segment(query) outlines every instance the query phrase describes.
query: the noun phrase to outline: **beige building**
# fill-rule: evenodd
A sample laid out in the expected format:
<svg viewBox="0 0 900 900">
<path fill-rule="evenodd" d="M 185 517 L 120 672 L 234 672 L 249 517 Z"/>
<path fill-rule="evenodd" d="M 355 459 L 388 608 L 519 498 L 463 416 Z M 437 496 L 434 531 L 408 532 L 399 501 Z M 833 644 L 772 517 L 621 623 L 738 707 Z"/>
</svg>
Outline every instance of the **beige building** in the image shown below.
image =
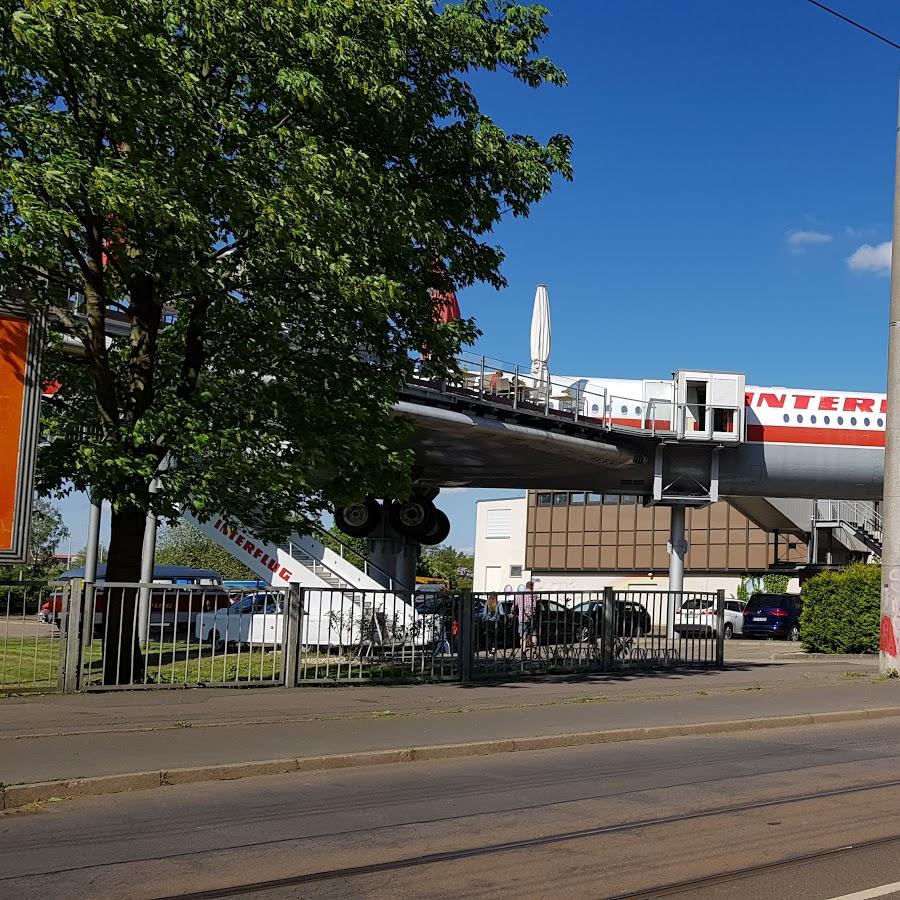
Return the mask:
<svg viewBox="0 0 900 900">
<path fill-rule="evenodd" d="M 670 510 L 663 506 L 643 506 L 638 497 L 567 491 L 534 491 L 521 498 L 478 502 L 477 507 L 474 585 L 475 591 L 516 590 L 532 577 L 538 589 L 571 591 L 596 590 L 606 586 L 621 588 L 667 588 Z M 789 590 L 796 590 L 809 553 L 806 539 L 794 533 L 784 534 L 761 527 L 731 503 L 722 500 L 707 507 L 687 510 L 686 531 L 689 547 L 685 560 L 685 590 L 724 590 L 733 597 L 742 579 L 780 570 L 790 576 Z"/>
</svg>

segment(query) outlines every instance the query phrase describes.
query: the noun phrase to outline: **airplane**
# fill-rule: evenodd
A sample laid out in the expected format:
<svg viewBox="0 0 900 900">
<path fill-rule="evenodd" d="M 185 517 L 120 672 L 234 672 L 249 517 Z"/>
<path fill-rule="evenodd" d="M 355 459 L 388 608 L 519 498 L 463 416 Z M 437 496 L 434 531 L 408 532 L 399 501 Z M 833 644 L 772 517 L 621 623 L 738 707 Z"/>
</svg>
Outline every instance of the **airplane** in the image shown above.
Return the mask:
<svg viewBox="0 0 900 900">
<path fill-rule="evenodd" d="M 416 452 L 417 482 L 422 485 L 586 490 L 642 496 L 647 503 L 702 505 L 724 496 L 874 500 L 882 497 L 887 396 L 875 392 L 746 385 L 743 374 L 681 369 L 667 379 L 621 379 L 556 375 L 544 383 L 521 368 L 491 364 L 482 357 L 460 357 L 460 375 L 440 380 L 416 379 L 402 392 L 396 411 L 411 418 L 416 426 L 408 445 Z"/>
</svg>

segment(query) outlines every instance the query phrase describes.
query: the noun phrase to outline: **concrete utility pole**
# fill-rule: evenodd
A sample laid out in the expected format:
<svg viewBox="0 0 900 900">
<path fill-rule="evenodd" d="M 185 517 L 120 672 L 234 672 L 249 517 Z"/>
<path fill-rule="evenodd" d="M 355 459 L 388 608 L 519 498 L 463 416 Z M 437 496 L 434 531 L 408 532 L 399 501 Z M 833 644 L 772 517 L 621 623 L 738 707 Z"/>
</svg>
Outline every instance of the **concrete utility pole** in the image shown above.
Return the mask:
<svg viewBox="0 0 900 900">
<path fill-rule="evenodd" d="M 884 468 L 881 613 L 880 650 L 880 669 L 883 674 L 900 670 L 900 653 L 897 648 L 900 635 L 900 250 L 897 245 L 900 241 L 900 100 L 898 100 L 898 122 L 895 159 L 895 181 L 888 353 L 888 370 L 885 459 Z"/>
</svg>

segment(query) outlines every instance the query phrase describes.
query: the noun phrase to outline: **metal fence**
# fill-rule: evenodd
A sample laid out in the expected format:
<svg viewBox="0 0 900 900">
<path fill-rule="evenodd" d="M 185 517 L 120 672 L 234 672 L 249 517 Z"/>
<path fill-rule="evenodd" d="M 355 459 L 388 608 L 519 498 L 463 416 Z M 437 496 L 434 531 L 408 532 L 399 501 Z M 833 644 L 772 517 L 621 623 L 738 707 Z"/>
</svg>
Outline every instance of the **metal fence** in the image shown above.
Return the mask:
<svg viewBox="0 0 900 900">
<path fill-rule="evenodd" d="M 41 620 L 40 613 L 49 596 L 64 586 L 32 581 L 1 581 L 0 586 L 0 690 L 11 692 L 54 689 L 60 686 L 61 674 L 62 642 L 60 632 L 56 625 Z"/>
<path fill-rule="evenodd" d="M 724 646 L 724 594 L 654 591 L 540 592 L 528 593 L 407 593 L 383 590 L 268 588 L 227 592 L 220 586 L 109 583 L 96 586 L 76 581 L 53 584 L 4 584 L 4 605 L 0 610 L 0 690 L 55 689 L 67 691 L 183 685 L 247 685 L 497 679 L 529 675 L 722 665 Z"/>
</svg>

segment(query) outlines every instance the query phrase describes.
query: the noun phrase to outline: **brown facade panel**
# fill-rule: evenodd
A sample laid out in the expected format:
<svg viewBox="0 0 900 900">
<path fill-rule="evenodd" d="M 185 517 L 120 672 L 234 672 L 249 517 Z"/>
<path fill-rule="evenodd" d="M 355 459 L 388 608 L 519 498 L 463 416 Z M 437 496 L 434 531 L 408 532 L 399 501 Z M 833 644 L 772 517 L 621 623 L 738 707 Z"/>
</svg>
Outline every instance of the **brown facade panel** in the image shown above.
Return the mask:
<svg viewBox="0 0 900 900">
<path fill-rule="evenodd" d="M 709 507 L 709 520 L 711 529 L 728 528 L 728 505 L 724 503 L 716 503 Z"/>
<path fill-rule="evenodd" d="M 580 494 L 573 500 L 567 492 L 548 492 L 550 501 L 538 505 L 535 492 L 529 492 L 525 564 L 532 569 L 649 573 L 666 571 L 669 563 L 667 547 L 671 514 L 668 507 L 643 505 L 614 498 Z M 759 528 L 726 502 L 722 501 L 707 508 L 688 509 L 686 519 L 689 550 L 686 560 L 686 572 L 729 572 L 735 574 L 765 571 L 772 563 L 776 549 L 774 536 Z M 778 562 L 801 563 L 806 560 L 807 547 L 795 537 L 780 536 L 777 545 Z"/>
<path fill-rule="evenodd" d="M 535 524 L 535 531 L 540 532 L 549 532 L 551 529 L 551 508 L 547 507 L 536 507 L 534 520 Z"/>
<path fill-rule="evenodd" d="M 579 547 L 577 548 L 569 547 L 566 554 L 566 567 L 570 569 L 581 569 L 583 566 L 583 550 Z"/>
<path fill-rule="evenodd" d="M 709 551 L 708 568 L 715 570 L 722 570 L 726 568 L 727 560 L 727 547 L 722 543 L 721 545 L 710 545 Z"/>
<path fill-rule="evenodd" d="M 579 507 L 570 507 L 568 514 L 568 529 L 570 533 L 576 531 L 585 531 L 585 508 L 581 506 Z"/>
</svg>

